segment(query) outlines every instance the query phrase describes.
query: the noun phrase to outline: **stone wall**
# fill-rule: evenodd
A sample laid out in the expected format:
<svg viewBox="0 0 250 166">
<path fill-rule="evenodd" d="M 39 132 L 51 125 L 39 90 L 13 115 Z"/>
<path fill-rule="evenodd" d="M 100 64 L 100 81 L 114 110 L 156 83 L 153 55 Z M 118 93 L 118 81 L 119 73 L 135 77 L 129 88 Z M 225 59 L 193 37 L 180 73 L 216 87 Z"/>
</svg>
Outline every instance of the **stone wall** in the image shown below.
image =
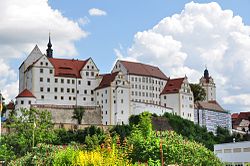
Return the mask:
<svg viewBox="0 0 250 166">
<path fill-rule="evenodd" d="M 41 110 L 46 110 L 50 112 L 51 112 L 52 118 L 53 123 L 60 124 L 77 124 L 77 121 L 72 119 L 73 111 L 75 107 L 76 106 L 66 106 L 60 105 L 62 106 L 56 105 L 41 105 L 35 104 L 37 105 L 32 105 L 32 109 L 33 108 Z M 83 117 L 82 124 L 95 125 L 100 125 L 102 124 L 101 117 L 101 111 L 99 107 L 81 107 L 85 109 L 85 112 Z"/>
</svg>

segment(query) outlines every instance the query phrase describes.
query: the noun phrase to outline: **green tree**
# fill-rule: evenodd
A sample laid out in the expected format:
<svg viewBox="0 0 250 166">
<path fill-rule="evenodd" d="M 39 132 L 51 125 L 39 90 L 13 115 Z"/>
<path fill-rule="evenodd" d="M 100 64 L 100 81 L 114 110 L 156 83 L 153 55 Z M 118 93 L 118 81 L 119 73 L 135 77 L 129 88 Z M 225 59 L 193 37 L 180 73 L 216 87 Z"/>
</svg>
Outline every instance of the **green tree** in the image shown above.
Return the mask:
<svg viewBox="0 0 250 166">
<path fill-rule="evenodd" d="M 206 94 L 205 90 L 198 84 L 189 84 L 194 96 L 194 102 L 198 101 L 202 101 L 205 100 Z"/>
<path fill-rule="evenodd" d="M 73 114 L 72 119 L 76 119 L 79 126 L 81 123 L 85 112 L 84 108 L 75 108 L 73 112 Z"/>
<path fill-rule="evenodd" d="M 7 126 L 12 132 L 4 136 L 4 139 L 2 139 L 2 143 L 6 145 L 8 149 L 13 149 L 14 153 L 18 156 L 21 156 L 32 150 L 32 148 L 37 145 L 35 144 L 42 143 L 51 143 L 56 138 L 54 133 L 53 130 L 53 126 L 50 112 L 33 109 L 22 109 L 18 110 L 18 115 L 14 114 L 9 118 L 11 119 L 10 123 L 6 124 Z"/>
</svg>

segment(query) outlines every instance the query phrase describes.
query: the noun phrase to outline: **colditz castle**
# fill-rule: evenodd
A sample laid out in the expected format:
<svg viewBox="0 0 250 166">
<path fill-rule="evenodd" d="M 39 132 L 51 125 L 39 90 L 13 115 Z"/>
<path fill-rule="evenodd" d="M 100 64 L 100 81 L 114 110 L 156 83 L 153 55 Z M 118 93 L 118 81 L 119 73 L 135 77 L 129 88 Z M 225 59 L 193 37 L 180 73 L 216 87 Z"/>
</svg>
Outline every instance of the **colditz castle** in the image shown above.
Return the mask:
<svg viewBox="0 0 250 166">
<path fill-rule="evenodd" d="M 199 84 L 206 90 L 206 97 L 205 101 L 194 103 L 194 98 L 187 77 L 178 78 L 172 79 L 168 77 L 156 66 L 141 63 L 118 60 L 115 64 L 111 72 L 106 74 L 100 74 L 99 69 L 91 57 L 85 60 L 71 59 L 61 59 L 53 57 L 53 53 L 51 41 L 49 36 L 46 54 L 43 54 L 37 45 L 33 49 L 26 59 L 19 67 L 19 93 L 16 98 L 15 105 L 15 109 L 26 108 L 46 109 L 51 112 L 54 123 L 62 126 L 76 123 L 72 118 L 72 113 L 75 108 L 85 108 L 85 113 L 83 119 L 82 124 L 110 125 L 123 124 L 128 124 L 128 120 L 131 115 L 136 115 L 146 111 L 159 115 L 163 115 L 166 112 L 175 114 L 199 124 L 203 126 L 207 126 L 208 130 L 214 132 L 218 125 L 224 127 L 231 128 L 231 123 L 230 114 L 221 107 L 216 100 L 216 87 L 212 77 L 209 74 L 207 68 L 204 72 L 204 76 L 201 77 Z"/>
</svg>

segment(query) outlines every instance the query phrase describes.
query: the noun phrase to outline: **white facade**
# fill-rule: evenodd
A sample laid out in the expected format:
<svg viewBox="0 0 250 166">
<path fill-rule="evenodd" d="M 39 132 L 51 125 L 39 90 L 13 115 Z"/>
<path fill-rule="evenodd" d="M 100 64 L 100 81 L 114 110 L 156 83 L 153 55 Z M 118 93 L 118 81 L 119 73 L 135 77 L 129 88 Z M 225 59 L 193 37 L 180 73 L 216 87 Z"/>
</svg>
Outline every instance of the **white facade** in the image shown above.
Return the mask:
<svg viewBox="0 0 250 166">
<path fill-rule="evenodd" d="M 54 58 L 50 59 L 45 55 L 40 54 L 33 54 L 34 50 L 39 50 L 40 51 L 37 45 L 27 59 L 21 66 L 19 70 L 19 74 L 21 82 L 19 86 L 19 93 L 25 89 L 29 90 L 36 98 L 34 104 L 76 105 L 79 106 L 95 106 L 95 100 L 94 89 L 98 86 L 99 82 L 96 77 L 100 73 L 98 69 L 91 58 L 90 58 L 85 61 L 74 60 L 56 59 Z M 79 72 L 81 76 L 67 75 L 69 73 L 59 73 L 62 72 L 67 71 L 68 69 L 70 74 L 70 72 Z M 84 64 L 82 68 L 75 69 L 77 64 Z M 32 63 L 29 63 L 30 59 L 36 60 Z M 31 64 L 31 65 L 27 67 L 27 64 Z M 62 66 L 54 66 L 58 64 Z M 35 59 L 30 57 L 35 56 Z M 27 107 L 24 104 L 23 107 Z M 38 59 L 38 55 L 40 56 Z"/>
<path fill-rule="evenodd" d="M 128 82 L 130 82 L 131 90 L 131 101 L 147 103 L 156 104 L 160 105 L 160 94 L 165 86 L 165 85 L 167 81 L 167 77 L 163 78 L 158 78 L 154 76 L 139 74 L 141 73 L 129 73 L 128 69 L 126 68 L 122 62 L 118 60 L 115 65 L 112 71 L 113 72 L 121 71 L 125 76 Z M 139 63 L 136 65 L 145 65 Z M 128 62 L 131 63 L 133 62 Z"/>
<path fill-rule="evenodd" d="M 134 115 L 138 115 L 144 112 L 148 112 L 154 114 L 154 113 L 158 115 L 159 116 L 165 115 L 163 114 L 166 113 L 173 113 L 173 108 L 166 107 L 159 105 L 145 103 L 139 102 L 132 101 L 134 102 L 131 102 L 132 114 Z"/>
<path fill-rule="evenodd" d="M 245 166 L 250 164 L 250 141 L 246 141 L 244 142 L 226 143 L 222 144 L 218 144 L 214 145 L 214 152 L 217 157 L 228 166 Z"/>
<path fill-rule="evenodd" d="M 214 132 L 212 133 L 216 134 L 217 126 L 221 126 L 220 127 L 229 129 L 229 131 L 231 131 L 232 125 L 231 121 L 231 117 L 230 113 L 229 113 L 225 111 L 221 112 L 221 111 L 210 110 L 206 109 L 197 109 L 196 107 L 194 114 L 194 121 L 195 123 L 200 125 L 201 126 L 205 126 L 209 132 Z"/>
<path fill-rule="evenodd" d="M 102 125 L 128 124 L 129 117 L 133 114 L 138 114 L 144 111 L 147 111 L 161 115 L 167 112 L 174 112 L 182 117 L 193 121 L 194 116 L 193 113 L 193 96 L 188 83 L 187 78 L 184 79 L 177 93 L 162 94 L 169 79 L 158 67 L 148 65 L 140 63 L 123 61 L 118 60 L 110 74 L 103 75 L 99 75 L 99 70 L 91 58 L 84 60 L 57 59 L 52 57 L 52 51 L 50 56 L 42 54 L 38 47 L 36 46 L 27 58 L 22 64 L 19 69 L 19 93 L 25 90 L 30 91 L 34 96 L 31 101 L 25 98 L 25 102 L 19 101 L 24 99 L 17 98 L 16 109 L 23 107 L 29 108 L 30 103 L 36 105 L 81 106 L 100 107 L 102 112 Z M 110 81 L 110 75 L 112 78 Z"/>
<path fill-rule="evenodd" d="M 31 105 L 35 103 L 36 99 L 33 97 L 18 97 L 17 99 L 16 97 L 16 102 L 15 109 L 25 108 L 26 109 L 30 109 Z"/>
<path fill-rule="evenodd" d="M 177 79 L 170 80 L 170 82 L 178 82 L 179 85 L 180 83 L 180 87 L 175 89 L 172 89 L 173 91 L 170 89 L 169 93 L 168 91 L 162 93 L 161 96 L 161 105 L 163 106 L 172 107 L 175 114 L 181 116 L 182 118 L 194 121 L 194 105 L 193 94 L 190 87 L 188 82 L 187 77 L 186 77 L 182 79 L 178 79 L 178 81 L 176 81 Z M 165 88 L 171 87 L 172 86 L 167 84 Z"/>
<path fill-rule="evenodd" d="M 129 84 L 122 73 L 112 73 L 103 76 L 99 86 L 95 91 L 96 95 L 96 105 L 100 107 L 102 112 L 102 125 L 107 125 L 128 124 L 128 120 L 131 114 L 130 111 L 130 88 Z"/>
</svg>

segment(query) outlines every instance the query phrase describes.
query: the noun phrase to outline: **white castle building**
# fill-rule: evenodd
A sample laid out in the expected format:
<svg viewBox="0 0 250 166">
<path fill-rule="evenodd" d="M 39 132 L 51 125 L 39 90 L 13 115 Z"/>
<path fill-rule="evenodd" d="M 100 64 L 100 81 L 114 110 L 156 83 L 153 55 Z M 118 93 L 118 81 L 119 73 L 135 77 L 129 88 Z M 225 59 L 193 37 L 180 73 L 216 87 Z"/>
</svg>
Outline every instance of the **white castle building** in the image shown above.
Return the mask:
<svg viewBox="0 0 250 166">
<path fill-rule="evenodd" d="M 194 121 L 194 108 L 193 95 L 190 89 L 187 77 L 175 79 L 171 79 L 164 74 L 158 67 L 153 66 L 136 62 L 131 62 L 118 60 L 110 73 L 106 74 L 99 74 L 99 69 L 91 58 L 85 60 L 71 59 L 62 59 L 54 58 L 50 37 L 47 51 L 44 55 L 36 45 L 29 55 L 19 68 L 19 94 L 16 98 L 16 102 L 15 109 L 35 107 L 43 108 L 44 107 L 48 108 L 85 107 L 101 110 L 101 123 L 104 125 L 127 124 L 130 116 L 146 111 L 160 115 L 164 114 L 165 112 L 174 113 L 184 118 Z"/>
<path fill-rule="evenodd" d="M 208 129 L 207 130 L 216 134 L 216 130 L 218 126 L 229 129 L 231 131 L 232 128 L 231 115 L 228 111 L 224 110 L 216 100 L 216 87 L 212 77 L 208 75 L 210 74 L 209 73 L 207 69 L 204 69 L 204 74 L 201 78 L 199 84 L 205 91 L 206 93 L 206 97 L 204 101 L 198 101 L 195 103 L 194 118 L 194 122 L 200 125 L 200 126 L 204 126 Z"/>
</svg>

